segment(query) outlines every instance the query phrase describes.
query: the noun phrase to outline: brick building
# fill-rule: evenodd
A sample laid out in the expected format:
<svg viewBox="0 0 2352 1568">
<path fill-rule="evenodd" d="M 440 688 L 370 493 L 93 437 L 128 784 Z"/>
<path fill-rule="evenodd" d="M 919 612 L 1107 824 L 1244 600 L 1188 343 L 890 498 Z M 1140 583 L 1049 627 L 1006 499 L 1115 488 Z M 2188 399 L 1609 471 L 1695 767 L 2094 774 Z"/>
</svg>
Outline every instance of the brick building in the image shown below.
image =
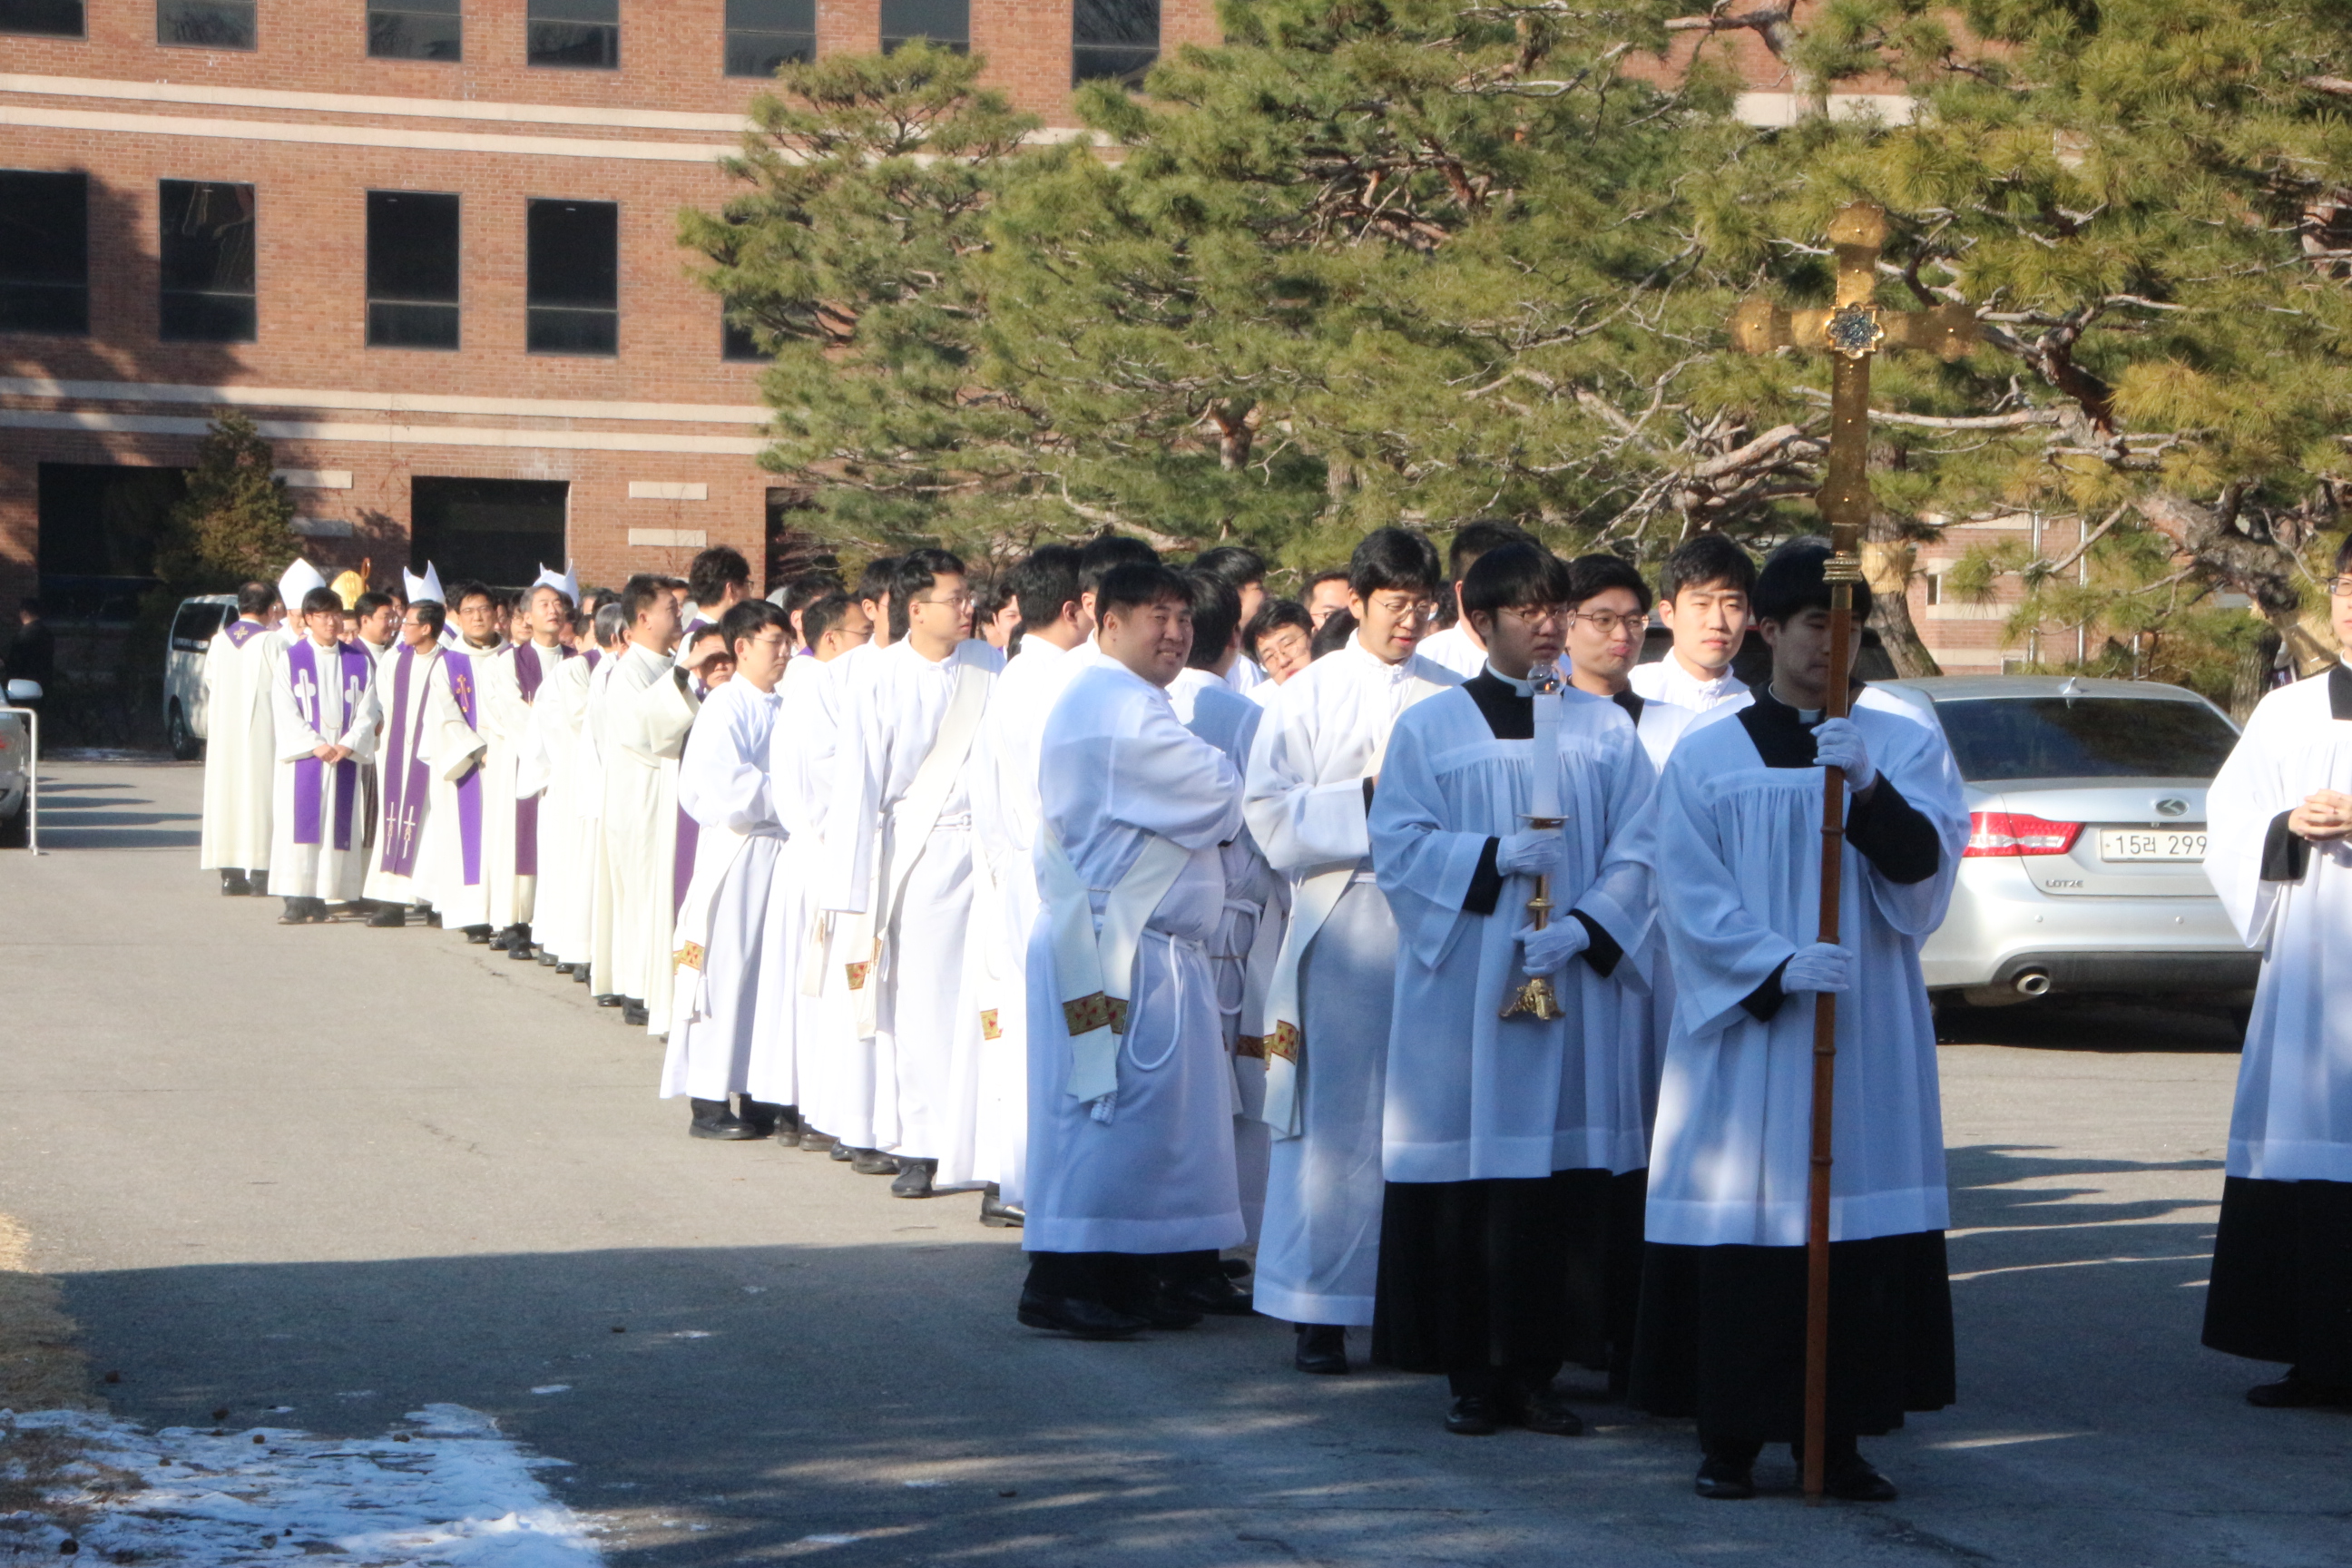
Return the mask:
<svg viewBox="0 0 2352 1568">
<path fill-rule="evenodd" d="M 971 47 L 1017 106 L 1065 127 L 1075 77 L 1135 74 L 1163 47 L 1214 37 L 1211 0 L 0 0 L 0 597 L 43 591 L 70 617 L 121 605 L 147 564 L 142 542 L 216 405 L 246 409 L 274 445 L 313 558 L 332 572 L 372 557 L 377 575 L 429 555 L 445 573 L 527 582 L 533 562 L 574 559 L 584 580 L 614 583 L 635 569 L 679 570 L 705 542 L 734 544 L 757 563 L 776 507 L 761 468 L 757 374 L 674 241 L 677 209 L 725 199 L 716 156 L 733 150 L 746 105 L 778 59 L 925 36 Z"/>
</svg>

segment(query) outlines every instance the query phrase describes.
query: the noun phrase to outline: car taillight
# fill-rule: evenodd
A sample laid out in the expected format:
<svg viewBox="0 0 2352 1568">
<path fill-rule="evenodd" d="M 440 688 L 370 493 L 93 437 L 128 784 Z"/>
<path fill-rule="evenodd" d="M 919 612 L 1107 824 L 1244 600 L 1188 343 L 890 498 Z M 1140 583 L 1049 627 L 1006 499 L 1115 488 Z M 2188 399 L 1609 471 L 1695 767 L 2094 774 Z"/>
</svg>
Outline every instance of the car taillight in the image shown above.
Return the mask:
<svg viewBox="0 0 2352 1568">
<path fill-rule="evenodd" d="M 2025 813 L 1979 812 L 1970 815 L 1970 832 L 1963 858 L 2023 857 L 2067 854 L 2083 829 L 2080 823 L 2052 822 Z"/>
</svg>

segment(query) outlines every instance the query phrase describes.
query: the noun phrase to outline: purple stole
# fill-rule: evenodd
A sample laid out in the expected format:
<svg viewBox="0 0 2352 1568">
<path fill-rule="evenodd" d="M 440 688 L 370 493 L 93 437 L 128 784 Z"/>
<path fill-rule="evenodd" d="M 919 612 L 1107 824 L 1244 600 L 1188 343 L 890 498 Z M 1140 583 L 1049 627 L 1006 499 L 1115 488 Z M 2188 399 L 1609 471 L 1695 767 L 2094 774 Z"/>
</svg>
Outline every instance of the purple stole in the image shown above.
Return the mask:
<svg viewBox="0 0 2352 1568">
<path fill-rule="evenodd" d="M 480 885 L 482 846 L 482 770 L 478 764 L 457 784 L 463 886 Z M 478 694 L 472 657 L 453 647 L 443 651 L 443 659 L 449 671 L 449 689 L 467 727 L 477 728 Z"/>
<path fill-rule="evenodd" d="M 258 623 L 240 619 L 230 623 L 225 630 L 234 648 L 241 649 L 252 637 L 267 629 Z"/>
<path fill-rule="evenodd" d="M 319 847 L 324 836 L 324 788 L 327 765 L 320 758 L 306 755 L 295 763 L 293 843 Z M 315 731 L 319 730 L 322 708 L 317 646 L 307 637 L 292 647 L 288 656 L 289 679 L 299 713 Z M 341 852 L 351 849 L 358 772 L 356 762 L 347 758 L 334 764 L 336 793 L 332 847 Z M 359 649 L 340 646 L 334 650 L 335 668 L 330 673 L 341 683 L 346 721 L 360 692 L 365 689 L 372 672 L 370 658 Z"/>
<path fill-rule="evenodd" d="M 673 921 L 677 918 L 691 881 L 698 842 L 698 823 L 681 807 L 677 812 L 677 826 L 673 864 Z"/>
<path fill-rule="evenodd" d="M 405 878 L 413 877 L 417 852 L 417 815 L 429 798 L 429 774 L 426 765 L 416 754 L 422 731 L 425 705 L 421 690 L 411 709 L 411 678 L 417 660 L 415 647 L 404 645 L 394 657 L 392 708 L 386 732 L 387 753 L 382 835 L 383 848 L 379 866 L 385 872 Z"/>
<path fill-rule="evenodd" d="M 515 875 L 535 877 L 537 873 L 537 827 L 541 797 L 535 795 L 516 800 L 516 828 Z M 545 675 L 535 643 L 517 645 L 512 656 L 518 683 L 524 703 L 532 704 Z M 553 654 L 558 662 L 572 656 L 572 651 L 557 644 Z"/>
<path fill-rule="evenodd" d="M 592 647 L 584 652 L 582 656 L 587 660 L 587 668 L 593 672 L 597 667 L 603 656 L 602 650 Z"/>
</svg>

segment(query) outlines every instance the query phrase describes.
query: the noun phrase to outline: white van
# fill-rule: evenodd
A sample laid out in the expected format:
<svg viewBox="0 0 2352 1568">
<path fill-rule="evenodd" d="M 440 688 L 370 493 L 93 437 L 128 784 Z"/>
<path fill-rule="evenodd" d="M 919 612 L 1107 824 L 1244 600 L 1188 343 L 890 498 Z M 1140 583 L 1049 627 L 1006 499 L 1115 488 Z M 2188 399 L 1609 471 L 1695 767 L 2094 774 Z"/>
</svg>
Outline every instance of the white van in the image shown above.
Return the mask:
<svg viewBox="0 0 2352 1568">
<path fill-rule="evenodd" d="M 207 728 L 205 701 L 205 666 L 209 642 L 225 622 L 236 616 L 236 596 L 230 594 L 192 597 L 182 602 L 173 617 L 167 644 L 163 696 L 165 731 L 173 755 L 183 762 L 201 757 Z"/>
</svg>

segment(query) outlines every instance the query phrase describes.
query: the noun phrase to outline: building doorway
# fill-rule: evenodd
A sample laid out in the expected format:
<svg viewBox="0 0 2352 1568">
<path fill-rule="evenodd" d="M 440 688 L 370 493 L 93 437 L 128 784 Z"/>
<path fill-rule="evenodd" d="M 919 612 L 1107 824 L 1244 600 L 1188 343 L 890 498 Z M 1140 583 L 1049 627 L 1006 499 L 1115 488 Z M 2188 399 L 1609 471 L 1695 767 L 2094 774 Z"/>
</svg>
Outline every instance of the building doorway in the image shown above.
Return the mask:
<svg viewBox="0 0 2352 1568">
<path fill-rule="evenodd" d="M 561 570 L 566 559 L 568 482 L 444 477 L 416 477 L 412 479 L 410 569 L 421 573 L 427 561 L 435 564 L 444 584 L 472 578 L 495 587 L 518 588 L 532 583 L 542 564 Z"/>
<path fill-rule="evenodd" d="M 38 563 L 41 596 L 51 617 L 129 623 L 137 614 L 141 595 L 154 585 L 157 551 L 170 525 L 170 514 L 184 494 L 187 470 L 179 468 L 46 463 L 38 464 Z"/>
</svg>

